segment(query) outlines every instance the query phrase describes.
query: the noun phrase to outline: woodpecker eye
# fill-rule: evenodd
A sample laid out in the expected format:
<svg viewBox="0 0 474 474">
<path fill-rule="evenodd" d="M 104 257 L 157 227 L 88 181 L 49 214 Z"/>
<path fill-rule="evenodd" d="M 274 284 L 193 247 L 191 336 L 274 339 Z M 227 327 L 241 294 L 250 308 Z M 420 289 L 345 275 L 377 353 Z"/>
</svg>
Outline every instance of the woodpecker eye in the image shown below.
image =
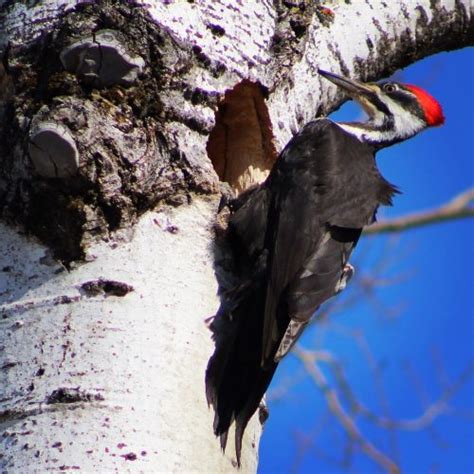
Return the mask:
<svg viewBox="0 0 474 474">
<path fill-rule="evenodd" d="M 398 91 L 398 86 L 396 84 L 390 83 L 388 83 L 383 86 L 383 90 L 388 93 L 395 92 L 397 89 Z"/>
</svg>

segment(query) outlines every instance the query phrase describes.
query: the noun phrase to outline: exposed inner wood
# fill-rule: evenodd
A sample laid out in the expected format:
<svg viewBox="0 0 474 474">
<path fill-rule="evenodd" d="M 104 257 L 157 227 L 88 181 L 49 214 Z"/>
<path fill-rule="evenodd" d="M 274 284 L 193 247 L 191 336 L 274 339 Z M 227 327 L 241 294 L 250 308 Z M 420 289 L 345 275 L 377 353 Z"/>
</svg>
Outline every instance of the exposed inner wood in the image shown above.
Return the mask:
<svg viewBox="0 0 474 474">
<path fill-rule="evenodd" d="M 262 89 L 258 84 L 250 81 L 244 80 L 226 93 L 224 99 L 220 105 L 216 114 L 216 124 L 210 135 L 207 147 L 207 152 L 220 179 L 227 182 L 239 193 L 247 189 L 252 185 L 263 181 L 266 177 L 277 156 L 273 140 L 272 128 Z"/>
</svg>

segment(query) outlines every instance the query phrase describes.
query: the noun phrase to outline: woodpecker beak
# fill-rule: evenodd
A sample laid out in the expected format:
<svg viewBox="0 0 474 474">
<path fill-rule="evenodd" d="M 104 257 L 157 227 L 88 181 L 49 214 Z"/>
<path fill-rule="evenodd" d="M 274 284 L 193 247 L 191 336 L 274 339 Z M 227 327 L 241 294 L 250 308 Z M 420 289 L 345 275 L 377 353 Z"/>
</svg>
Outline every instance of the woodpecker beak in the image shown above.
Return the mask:
<svg viewBox="0 0 474 474">
<path fill-rule="evenodd" d="M 379 89 L 377 85 L 367 84 L 354 80 L 349 79 L 329 72 L 318 69 L 318 73 L 342 89 L 359 103 L 370 117 L 372 118 L 376 117 L 379 111 L 376 105 L 379 101 L 377 95 Z"/>
<path fill-rule="evenodd" d="M 318 68 L 318 73 L 335 84 L 336 85 L 346 91 L 349 95 L 353 96 L 368 95 L 373 95 L 375 91 L 367 85 L 355 80 L 353 80 L 319 69 Z"/>
</svg>

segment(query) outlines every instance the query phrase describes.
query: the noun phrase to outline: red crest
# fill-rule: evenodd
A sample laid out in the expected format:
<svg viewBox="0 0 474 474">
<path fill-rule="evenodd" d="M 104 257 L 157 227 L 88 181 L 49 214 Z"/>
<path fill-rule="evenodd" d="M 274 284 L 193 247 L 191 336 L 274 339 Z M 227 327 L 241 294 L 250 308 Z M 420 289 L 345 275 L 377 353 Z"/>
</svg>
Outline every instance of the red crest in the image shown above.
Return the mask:
<svg viewBox="0 0 474 474">
<path fill-rule="evenodd" d="M 429 126 L 437 126 L 443 124 L 445 120 L 443 113 L 442 108 L 438 101 L 423 89 L 417 86 L 405 84 L 406 89 L 410 90 L 417 98 L 424 112 L 426 121 Z"/>
</svg>

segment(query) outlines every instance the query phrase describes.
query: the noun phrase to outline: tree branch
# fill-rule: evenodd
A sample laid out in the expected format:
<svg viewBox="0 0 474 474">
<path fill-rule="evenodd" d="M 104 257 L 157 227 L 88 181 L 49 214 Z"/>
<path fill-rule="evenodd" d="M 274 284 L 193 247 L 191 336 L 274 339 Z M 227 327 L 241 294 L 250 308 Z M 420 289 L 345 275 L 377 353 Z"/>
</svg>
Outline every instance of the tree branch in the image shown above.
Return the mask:
<svg viewBox="0 0 474 474">
<path fill-rule="evenodd" d="M 295 346 L 293 352 L 303 363 L 308 373 L 317 386 L 320 388 L 331 412 L 333 413 L 349 436 L 360 448 L 367 456 L 382 467 L 388 472 L 394 474 L 400 472 L 400 468 L 389 458 L 383 453 L 376 448 L 373 444 L 369 442 L 359 430 L 355 422 L 347 413 L 344 409 L 335 390 L 329 383 L 323 373 L 315 363 L 315 358 L 312 352 L 303 350 L 300 346 Z"/>
<path fill-rule="evenodd" d="M 394 219 L 377 222 L 364 230 L 364 234 L 367 235 L 404 231 L 409 229 L 462 218 L 474 217 L 474 209 L 470 204 L 474 199 L 474 187 L 459 194 L 447 203 L 435 209 L 418 212 Z"/>
<path fill-rule="evenodd" d="M 359 401 L 352 391 L 340 363 L 327 351 L 313 351 L 305 350 L 297 345 L 292 352 L 303 364 L 307 372 L 324 396 L 330 411 L 340 423 L 349 438 L 371 459 L 391 473 L 399 472 L 399 468 L 395 462 L 380 451 L 360 432 L 354 419 L 344 408 L 339 395 L 334 387 L 330 385 L 326 377 L 317 364 L 318 361 L 327 363 L 334 375 L 341 394 L 349 405 L 354 415 L 361 415 L 379 427 L 390 431 L 396 430 L 414 431 L 429 428 L 437 417 L 449 411 L 448 401 L 452 398 L 474 373 L 474 365 L 472 361 L 454 382 L 448 385 L 438 399 L 427 406 L 421 415 L 412 419 L 393 419 L 387 416 L 380 416 L 373 412 Z"/>
</svg>

